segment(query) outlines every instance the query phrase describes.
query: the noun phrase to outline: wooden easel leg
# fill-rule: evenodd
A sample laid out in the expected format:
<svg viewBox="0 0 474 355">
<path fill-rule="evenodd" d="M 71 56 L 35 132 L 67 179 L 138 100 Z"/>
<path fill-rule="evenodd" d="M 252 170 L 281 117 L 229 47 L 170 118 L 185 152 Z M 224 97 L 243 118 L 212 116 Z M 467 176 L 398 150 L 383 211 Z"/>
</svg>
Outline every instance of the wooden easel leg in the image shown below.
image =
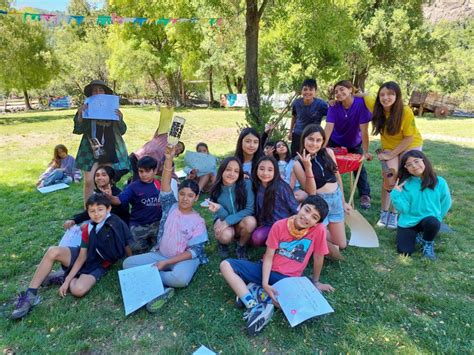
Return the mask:
<svg viewBox="0 0 474 355">
<path fill-rule="evenodd" d="M 351 174 L 351 189 L 349 203 L 353 208 L 354 206 L 354 196 L 357 185 L 361 172 L 363 165 L 363 161 L 361 161 L 360 165 L 357 171 L 356 177 L 353 183 L 352 178 L 352 171 Z"/>
</svg>

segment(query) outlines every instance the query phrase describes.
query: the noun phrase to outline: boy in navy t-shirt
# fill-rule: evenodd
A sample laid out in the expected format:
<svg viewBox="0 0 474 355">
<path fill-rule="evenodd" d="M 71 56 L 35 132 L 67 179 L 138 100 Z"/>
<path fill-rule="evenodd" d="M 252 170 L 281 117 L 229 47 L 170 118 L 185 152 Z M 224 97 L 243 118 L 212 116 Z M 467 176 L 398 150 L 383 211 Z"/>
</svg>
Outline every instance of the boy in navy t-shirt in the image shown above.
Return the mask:
<svg viewBox="0 0 474 355">
<path fill-rule="evenodd" d="M 108 195 L 114 205 L 125 204 L 130 204 L 132 206 L 129 225 L 134 241 L 130 246 L 134 254 L 140 254 L 149 251 L 150 248 L 156 244 L 156 238 L 162 214 L 161 206 L 159 202 L 160 188 L 160 182 L 155 178 L 157 167 L 157 160 L 149 156 L 145 156 L 138 161 L 138 165 L 139 180 L 134 181 L 125 188 L 124 191 L 117 196 Z"/>
<path fill-rule="evenodd" d="M 316 124 L 320 125 L 323 117 L 327 115 L 328 109 L 328 104 L 324 101 L 316 97 L 317 83 L 315 79 L 305 79 L 302 85 L 301 94 L 302 98 L 295 100 L 292 106 L 292 118 L 289 133 L 289 137 L 291 140 L 291 153 L 292 157 L 295 157 L 300 147 L 300 141 L 302 133 L 305 127 L 310 124 Z"/>
</svg>

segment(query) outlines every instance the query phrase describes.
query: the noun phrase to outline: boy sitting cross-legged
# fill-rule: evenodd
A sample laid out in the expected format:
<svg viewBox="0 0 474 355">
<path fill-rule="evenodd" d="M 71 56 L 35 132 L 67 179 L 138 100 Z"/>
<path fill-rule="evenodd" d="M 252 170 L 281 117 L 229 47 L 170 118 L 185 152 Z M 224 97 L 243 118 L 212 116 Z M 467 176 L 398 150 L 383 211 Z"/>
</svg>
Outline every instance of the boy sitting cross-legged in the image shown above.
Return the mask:
<svg viewBox="0 0 474 355">
<path fill-rule="evenodd" d="M 40 286 L 47 286 L 53 284 L 61 285 L 59 292 L 61 297 L 66 296 L 68 290 L 76 297 L 83 297 L 107 271 L 111 265 L 121 259 L 126 255 L 132 255 L 128 244 L 132 237 L 126 224 L 118 217 L 110 213 L 111 207 L 110 200 L 102 194 L 92 194 L 85 204 L 91 221 L 82 227 L 82 241 L 80 247 L 61 247 L 53 246 L 49 248 L 36 270 L 27 290 L 20 294 L 16 307 L 11 316 L 12 320 L 24 317 L 32 308 L 40 302 L 40 297 L 37 293 Z M 55 261 L 59 261 L 62 267 L 62 271 L 50 273 Z"/>
<path fill-rule="evenodd" d="M 328 212 L 328 204 L 319 196 L 313 195 L 307 197 L 296 215 L 276 222 L 272 227 L 266 242 L 267 248 L 262 261 L 258 262 L 252 262 L 244 260 L 230 259 L 225 260 L 221 263 L 220 268 L 224 278 L 237 295 L 238 303 L 242 303 L 246 308 L 244 316 L 248 333 L 252 335 L 258 334 L 270 320 L 274 309 L 274 304 L 278 306 L 277 292 L 271 285 L 286 277 L 297 277 L 301 276 L 312 254 L 314 264 L 312 278 L 315 285 L 320 291 L 334 291 L 333 286 L 318 282 L 324 260 L 324 255 L 329 253 L 326 240 L 326 228 L 320 221 L 324 220 Z M 263 289 L 257 285 L 263 285 Z M 247 287 L 246 283 L 250 283 Z"/>
<path fill-rule="evenodd" d="M 163 210 L 163 215 L 157 235 L 157 243 L 151 252 L 126 258 L 123 264 L 124 269 L 135 267 L 147 264 L 153 264 L 160 272 L 161 278 L 166 289 L 164 294 L 147 303 L 146 310 L 151 313 L 157 312 L 174 294 L 174 288 L 187 287 L 200 265 L 209 262 L 203 248 L 208 239 L 208 235 L 204 219 L 192 208 L 199 197 L 199 184 L 195 181 L 186 179 L 179 185 L 177 201 L 171 189 L 171 183 L 173 160 L 177 147 L 166 147 L 162 181 L 162 188 L 159 200 Z"/>
</svg>

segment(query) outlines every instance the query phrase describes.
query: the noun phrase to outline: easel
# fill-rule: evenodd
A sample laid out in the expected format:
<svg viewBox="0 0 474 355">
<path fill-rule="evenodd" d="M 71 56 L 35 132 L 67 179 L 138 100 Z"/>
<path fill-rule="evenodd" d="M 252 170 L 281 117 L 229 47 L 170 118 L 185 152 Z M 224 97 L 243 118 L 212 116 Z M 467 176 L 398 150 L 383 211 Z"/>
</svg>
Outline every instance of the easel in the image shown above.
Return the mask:
<svg viewBox="0 0 474 355">
<path fill-rule="evenodd" d="M 351 237 L 348 245 L 369 248 L 379 246 L 379 241 L 374 229 L 357 209 L 355 209 L 354 202 L 354 196 L 363 166 L 364 161 L 364 157 L 359 154 L 351 154 L 349 160 L 349 154 L 336 154 L 336 158 L 341 174 L 349 172 L 350 174 L 350 197 L 348 202 L 353 208 L 351 212 L 345 214 L 345 222 L 349 227 L 351 231 Z M 357 170 L 356 176 L 354 180 L 352 172 Z M 359 159 L 355 160 L 358 155 Z"/>
</svg>

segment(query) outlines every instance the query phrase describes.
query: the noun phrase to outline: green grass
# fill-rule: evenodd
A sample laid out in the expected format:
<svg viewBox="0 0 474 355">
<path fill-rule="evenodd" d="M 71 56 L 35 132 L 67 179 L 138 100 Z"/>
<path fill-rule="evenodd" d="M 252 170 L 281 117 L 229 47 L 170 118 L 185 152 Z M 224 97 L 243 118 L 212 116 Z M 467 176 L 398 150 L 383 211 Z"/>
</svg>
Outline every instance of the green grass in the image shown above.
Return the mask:
<svg viewBox="0 0 474 355">
<path fill-rule="evenodd" d="M 254 338 L 245 335 L 241 312 L 233 307 L 234 296 L 219 274 L 216 244 L 210 230 L 211 241 L 207 248 L 210 263 L 200 268 L 188 289 L 179 290 L 159 314 L 152 316 L 142 309 L 125 318 L 116 267 L 82 300 L 70 296 L 60 300 L 57 288 L 41 290 L 42 302 L 25 320 L 13 321 L 8 319 L 16 293 L 26 287 L 46 248 L 57 243 L 62 233 L 62 222 L 82 208 L 82 186 L 77 184 L 66 190 L 41 196 L 34 188 L 34 183 L 49 161 L 55 144 L 64 143 L 74 156 L 81 136 L 71 134 L 73 110 L 66 111 L 26 113 L 0 116 L 0 257 L 1 312 L 0 325 L 0 344 L 3 349 L 12 349 L 18 353 L 69 353 L 74 352 L 115 353 L 119 352 L 160 353 L 190 353 L 202 344 L 218 352 L 229 353 L 315 353 L 320 351 L 335 353 L 357 352 L 450 353 L 472 353 L 474 317 L 472 271 L 474 266 L 471 254 L 473 238 L 472 227 L 474 208 L 474 144 L 470 142 L 425 140 L 424 148 L 440 175 L 446 178 L 453 194 L 453 207 L 445 220 L 456 232 L 442 235 L 436 242 L 437 262 L 427 262 L 417 254 L 412 258 L 399 257 L 395 250 L 395 233 L 378 229 L 381 247 L 376 249 L 348 248 L 344 253 L 346 260 L 342 262 L 326 261 L 321 278 L 335 287 L 337 292 L 326 296 L 335 310 L 334 314 L 310 320 L 295 328 L 290 328 L 281 311 L 277 312 L 272 321 L 262 334 Z M 236 122 L 243 122 L 243 111 L 207 110 L 184 110 L 179 113 L 188 120 L 183 137 L 189 150 L 199 141 L 207 141 L 212 153 L 222 156 L 233 150 L 237 136 Z M 129 128 L 125 138 L 130 152 L 137 148 L 152 136 L 157 126 L 158 114 L 153 108 L 124 108 L 123 112 Z M 422 118 L 417 120 L 422 134 L 469 138 L 474 136 L 474 119 L 438 119 Z M 377 162 L 367 163 L 373 194 L 373 208 L 368 212 L 363 212 L 371 224 L 376 222 L 379 204 L 380 168 Z M 250 253 L 255 260 L 263 251 L 259 250 Z M 211 216 L 203 213 L 210 226 Z M 380 144 L 373 140 L 371 150 Z"/>
</svg>

